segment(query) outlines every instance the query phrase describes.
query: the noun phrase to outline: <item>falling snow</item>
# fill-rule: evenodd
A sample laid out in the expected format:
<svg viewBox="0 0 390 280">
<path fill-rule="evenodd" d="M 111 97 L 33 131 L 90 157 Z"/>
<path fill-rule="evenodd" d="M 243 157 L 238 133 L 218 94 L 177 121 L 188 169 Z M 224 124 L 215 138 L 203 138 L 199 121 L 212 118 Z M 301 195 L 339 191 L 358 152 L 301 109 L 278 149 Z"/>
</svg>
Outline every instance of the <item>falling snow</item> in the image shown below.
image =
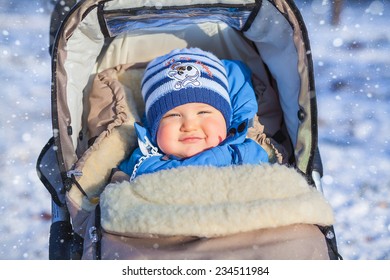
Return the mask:
<svg viewBox="0 0 390 280">
<path fill-rule="evenodd" d="M 325 195 L 335 210 L 336 221 L 335 228 L 340 252 L 345 259 L 390 259 L 390 132 L 389 112 L 390 92 L 390 6 L 390 1 L 354 0 L 346 1 L 339 26 L 330 25 L 330 1 L 318 0 L 309 1 L 299 0 L 297 4 L 303 15 L 310 37 L 314 64 L 318 106 L 319 146 L 324 166 L 323 186 Z M 0 0 L 0 72 L 1 82 L 0 100 L 1 112 L 0 156 L 1 160 L 0 201 L 0 259 L 47 259 L 50 222 L 50 196 L 39 180 L 35 170 L 36 161 L 41 150 L 53 133 L 51 127 L 50 88 L 51 68 L 48 50 L 50 11 L 52 7 L 49 0 L 22 1 Z"/>
</svg>

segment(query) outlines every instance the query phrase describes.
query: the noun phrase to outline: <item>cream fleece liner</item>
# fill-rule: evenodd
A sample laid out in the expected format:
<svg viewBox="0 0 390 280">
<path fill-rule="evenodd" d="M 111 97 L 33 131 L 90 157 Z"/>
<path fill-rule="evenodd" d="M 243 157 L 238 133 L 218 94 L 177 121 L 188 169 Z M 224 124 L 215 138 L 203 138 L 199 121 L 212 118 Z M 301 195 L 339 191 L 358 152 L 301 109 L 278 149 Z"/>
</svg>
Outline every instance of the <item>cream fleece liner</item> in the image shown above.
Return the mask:
<svg viewBox="0 0 390 280">
<path fill-rule="evenodd" d="M 259 166 L 246 165 L 223 168 L 209 167 L 188 167 L 163 171 L 138 177 L 134 182 L 110 183 L 100 197 L 102 227 L 109 232 L 132 236 L 153 235 L 179 235 L 208 237 L 221 236 L 260 229 L 277 227 L 300 223 L 307 224 L 332 225 L 333 221 L 333 215 L 331 207 L 324 199 L 321 193 L 308 185 L 303 177 L 294 170 L 280 165 L 265 165 Z"/>
</svg>

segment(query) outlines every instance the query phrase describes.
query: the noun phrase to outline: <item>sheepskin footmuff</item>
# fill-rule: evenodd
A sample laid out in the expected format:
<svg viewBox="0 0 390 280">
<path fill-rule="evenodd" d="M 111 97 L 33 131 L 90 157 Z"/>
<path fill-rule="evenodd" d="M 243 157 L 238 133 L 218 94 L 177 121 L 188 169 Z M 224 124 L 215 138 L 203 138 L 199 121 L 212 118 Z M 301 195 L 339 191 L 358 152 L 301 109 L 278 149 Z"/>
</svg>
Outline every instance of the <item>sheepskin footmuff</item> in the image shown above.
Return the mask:
<svg viewBox="0 0 390 280">
<path fill-rule="evenodd" d="M 306 224 L 329 225 L 333 224 L 333 213 L 331 207 L 320 192 L 308 185 L 305 179 L 293 169 L 278 164 L 272 165 L 267 164 L 258 166 L 246 165 L 220 168 L 214 167 L 188 167 L 168 170 L 140 176 L 134 181 L 109 184 L 102 193 L 100 202 L 102 227 L 105 231 L 128 236 L 179 236 L 216 237 L 263 229 L 273 228 L 297 224 Z"/>
</svg>

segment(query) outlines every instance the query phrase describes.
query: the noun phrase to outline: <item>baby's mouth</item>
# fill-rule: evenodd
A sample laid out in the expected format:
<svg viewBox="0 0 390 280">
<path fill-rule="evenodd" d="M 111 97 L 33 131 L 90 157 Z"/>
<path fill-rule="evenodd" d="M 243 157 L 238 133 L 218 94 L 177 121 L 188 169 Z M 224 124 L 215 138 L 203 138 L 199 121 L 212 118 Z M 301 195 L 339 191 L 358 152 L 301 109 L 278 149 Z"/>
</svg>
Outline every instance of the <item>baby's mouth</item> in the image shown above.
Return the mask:
<svg viewBox="0 0 390 280">
<path fill-rule="evenodd" d="M 195 143 L 201 141 L 202 139 L 201 137 L 193 136 L 187 136 L 189 137 L 184 137 L 179 140 L 181 142 L 186 144 Z"/>
</svg>

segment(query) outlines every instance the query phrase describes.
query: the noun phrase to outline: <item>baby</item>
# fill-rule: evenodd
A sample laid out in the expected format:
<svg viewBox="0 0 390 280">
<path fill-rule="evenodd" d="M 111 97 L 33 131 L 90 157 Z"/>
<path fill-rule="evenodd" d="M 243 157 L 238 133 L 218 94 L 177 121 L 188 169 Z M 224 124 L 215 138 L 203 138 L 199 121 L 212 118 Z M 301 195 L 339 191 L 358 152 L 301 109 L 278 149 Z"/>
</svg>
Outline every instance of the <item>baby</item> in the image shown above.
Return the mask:
<svg viewBox="0 0 390 280">
<path fill-rule="evenodd" d="M 119 165 L 119 169 L 130 176 L 130 180 L 134 180 L 139 175 L 183 166 L 202 165 L 225 166 L 239 164 L 257 164 L 268 162 L 268 155 L 258 143 L 245 137 L 250 122 L 257 112 L 257 103 L 251 82 L 251 72 L 242 62 L 229 60 L 220 60 L 213 54 L 196 48 L 172 50 L 169 54 L 157 58 L 150 62 L 146 68 L 141 87 L 142 95 L 145 102 L 146 125 L 135 124 L 139 146 L 129 158 L 125 160 Z"/>
</svg>

